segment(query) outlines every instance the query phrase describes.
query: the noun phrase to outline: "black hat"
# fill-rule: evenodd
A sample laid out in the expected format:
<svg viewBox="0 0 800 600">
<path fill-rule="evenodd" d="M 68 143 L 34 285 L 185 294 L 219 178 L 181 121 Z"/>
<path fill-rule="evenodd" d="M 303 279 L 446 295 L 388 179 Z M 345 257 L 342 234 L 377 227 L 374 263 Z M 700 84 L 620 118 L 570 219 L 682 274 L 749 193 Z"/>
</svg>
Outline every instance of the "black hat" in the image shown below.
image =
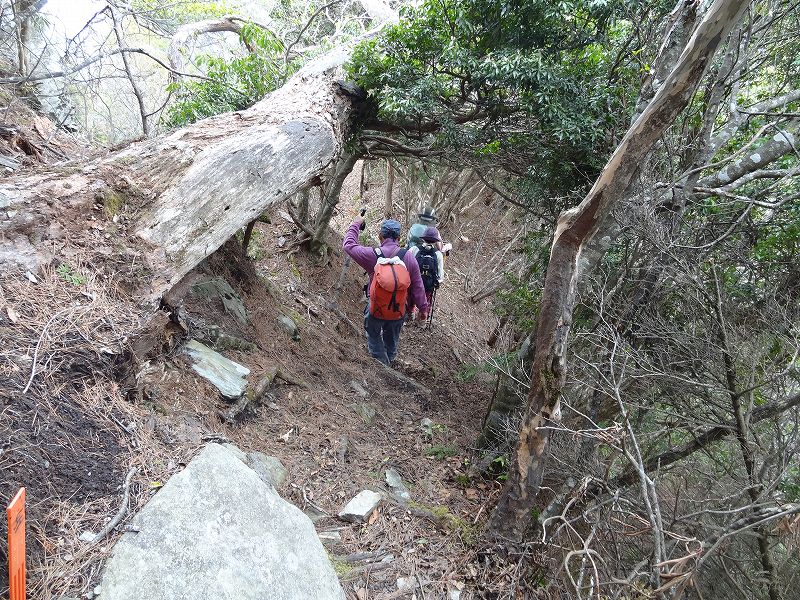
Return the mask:
<svg viewBox="0 0 800 600">
<path fill-rule="evenodd" d="M 435 210 L 431 205 L 426 205 L 418 215 L 419 221 L 423 222 L 432 223 L 436 222 L 435 215 Z"/>
</svg>

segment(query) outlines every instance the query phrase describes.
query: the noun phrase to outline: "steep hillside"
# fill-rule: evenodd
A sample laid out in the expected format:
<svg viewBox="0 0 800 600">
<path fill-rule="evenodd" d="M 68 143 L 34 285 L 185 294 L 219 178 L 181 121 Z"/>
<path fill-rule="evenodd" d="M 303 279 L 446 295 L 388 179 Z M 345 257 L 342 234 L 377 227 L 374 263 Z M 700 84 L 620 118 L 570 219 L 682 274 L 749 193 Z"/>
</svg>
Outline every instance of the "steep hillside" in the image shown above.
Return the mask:
<svg viewBox="0 0 800 600">
<path fill-rule="evenodd" d="M 74 136 L 40 112 L 41 107 L 36 99 L 36 91 L 34 85 L 18 86 L 0 85 L 0 104 L 3 108 L 3 114 L 0 120 L 0 175 L 6 175 L 17 171 L 29 169 L 59 161 L 77 159 L 89 150 L 88 145 Z M 7 72 L 7 67 L 0 58 L 0 74 Z"/>
<path fill-rule="evenodd" d="M 330 231 L 331 263 L 319 266 L 291 244 L 297 230 L 281 208 L 274 210 L 269 223 L 259 223 L 249 249 L 253 259 L 243 259 L 239 242 L 234 239 L 194 270 L 166 298 L 162 311 L 135 304 L 126 292 L 126 272 L 136 268 L 136 254 L 128 265 L 103 261 L 102 247 L 124 239 L 124 225 L 104 204 L 64 206 L 72 216 L 50 263 L 38 273 L 9 272 L 0 279 L 0 327 L 3 389 L 0 499 L 7 501 L 20 485 L 29 488 L 31 597 L 50 598 L 92 591 L 115 534 L 93 545 L 80 539 L 98 531 L 118 510 L 125 473 L 136 466 L 126 520 L 208 441 L 228 441 L 281 458 L 290 473 L 284 495 L 317 518 L 318 531 L 337 531 L 341 540 L 330 546 L 349 597 L 397 592 L 397 578 L 408 578 L 436 595 L 461 588 L 502 589 L 504 578 L 492 579 L 477 567 L 481 526 L 501 483 L 469 476 L 472 448 L 492 393 L 493 379 L 473 366 L 484 358 L 485 340 L 496 323 L 486 303 L 472 304 L 463 290 L 465 274 L 481 273 L 481 254 L 506 241 L 502 226 L 488 234 L 484 223 L 461 216 L 442 230 L 455 246 L 447 267 L 450 280 L 439 290 L 432 327 L 406 326 L 395 370 L 384 368 L 367 355 L 362 325 L 364 273 L 354 264 L 345 266 L 338 232 Z M 251 369 L 250 385 L 278 372 L 266 395 L 237 414 L 212 385 L 192 371 L 182 346 L 190 337 L 215 345 L 225 356 Z M 346 525 L 330 517 L 363 488 L 386 489 L 385 471 L 393 466 L 410 490 L 412 504 L 385 503 L 368 526 Z M 334 226 L 340 232 L 357 209 L 352 181 L 347 184 Z M 203 291 L 205 282 L 223 279 L 231 286 L 225 301 L 240 299 L 247 314 Z M 380 203 L 377 186 L 366 199 L 368 207 Z M 335 289 L 344 272 L 340 295 Z"/>
</svg>

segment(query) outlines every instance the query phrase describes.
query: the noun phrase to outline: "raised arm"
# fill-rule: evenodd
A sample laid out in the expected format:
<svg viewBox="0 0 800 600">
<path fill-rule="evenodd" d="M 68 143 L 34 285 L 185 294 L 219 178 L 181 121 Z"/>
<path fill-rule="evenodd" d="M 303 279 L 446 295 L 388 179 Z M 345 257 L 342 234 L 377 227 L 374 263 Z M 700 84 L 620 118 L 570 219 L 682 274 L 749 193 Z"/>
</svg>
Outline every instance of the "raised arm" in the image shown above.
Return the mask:
<svg viewBox="0 0 800 600">
<path fill-rule="evenodd" d="M 362 219 L 356 219 L 349 227 L 343 239 L 343 249 L 354 261 L 371 274 L 374 269 L 376 255 L 372 247 L 364 246 L 359 244 L 358 240 Z"/>
</svg>

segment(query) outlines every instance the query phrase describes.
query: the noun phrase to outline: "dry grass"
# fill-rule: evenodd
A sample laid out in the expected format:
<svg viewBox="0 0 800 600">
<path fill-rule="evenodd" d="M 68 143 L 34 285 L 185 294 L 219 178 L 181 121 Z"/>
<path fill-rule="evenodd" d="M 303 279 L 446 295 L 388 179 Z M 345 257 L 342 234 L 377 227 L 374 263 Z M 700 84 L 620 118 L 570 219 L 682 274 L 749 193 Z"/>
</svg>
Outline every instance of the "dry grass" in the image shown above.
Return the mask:
<svg viewBox="0 0 800 600">
<path fill-rule="evenodd" d="M 79 262 L 74 266 L 63 263 L 57 268 L 45 267 L 34 284 L 21 272 L 7 274 L 0 282 L 0 309 L 2 316 L 0 323 L 0 336 L 4 341 L 0 351 L 0 377 L 11 380 L 23 394 L 32 389 L 42 392 L 54 383 L 48 381 L 56 371 L 78 367 L 92 368 L 97 365 L 109 363 L 111 357 L 122 354 L 129 336 L 140 328 L 145 316 L 129 299 L 123 298 L 116 293 L 112 282 L 102 281 L 94 270 Z"/>
<path fill-rule="evenodd" d="M 112 494 L 93 501 L 77 503 L 68 499 L 54 499 L 43 523 L 38 523 L 33 531 L 44 552 L 30 567 L 31 597 L 46 600 L 63 596 L 83 594 L 98 584 L 101 567 L 129 519 L 143 506 L 169 477 L 180 469 L 178 464 L 191 458 L 187 452 L 183 460 L 164 460 L 169 453 L 153 429 L 147 426 L 147 411 L 124 400 L 115 382 L 101 379 L 86 387 L 75 397 L 84 413 L 109 430 L 114 432 L 125 451 L 118 456 L 118 460 L 125 468 L 136 467 L 136 473 L 130 485 L 130 496 L 125 516 L 115 532 L 97 543 L 81 540 L 80 535 L 86 532 L 97 534 L 119 510 L 122 496 L 123 476 L 119 477 Z"/>
<path fill-rule="evenodd" d="M 21 272 L 7 273 L 0 282 L 0 383 L 10 394 L 1 405 L 0 434 L 8 448 L 0 454 L 2 497 L 10 494 L 22 484 L 29 489 L 29 591 L 31 597 L 44 600 L 85 593 L 97 584 L 100 569 L 116 537 L 112 535 L 95 545 L 79 540 L 82 532 L 98 532 L 119 509 L 124 474 L 131 465 L 136 467 L 126 520 L 153 494 L 152 482 L 164 482 L 178 467 L 177 462 L 165 462 L 165 447 L 147 424 L 148 411 L 125 400 L 110 373 L 115 362 L 125 355 L 129 338 L 138 332 L 148 315 L 115 289 L 114 282 L 103 280 L 91 267 L 78 261 L 75 266 L 46 267 L 33 283 Z M 76 481 L 76 469 L 81 468 L 85 481 Z"/>
</svg>

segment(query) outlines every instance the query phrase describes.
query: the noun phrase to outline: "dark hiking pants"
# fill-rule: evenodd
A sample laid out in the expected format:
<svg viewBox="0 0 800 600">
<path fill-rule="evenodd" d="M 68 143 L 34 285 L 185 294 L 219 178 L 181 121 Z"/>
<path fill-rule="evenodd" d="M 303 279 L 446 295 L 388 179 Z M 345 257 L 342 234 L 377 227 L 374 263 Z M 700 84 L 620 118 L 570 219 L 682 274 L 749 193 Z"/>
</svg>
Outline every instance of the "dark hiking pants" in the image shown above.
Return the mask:
<svg viewBox="0 0 800 600">
<path fill-rule="evenodd" d="M 364 322 L 368 340 L 368 349 L 371 356 L 389 366 L 397 354 L 397 347 L 404 319 L 390 320 L 385 320 L 376 318 L 370 314 L 368 308 L 366 309 Z"/>
</svg>

